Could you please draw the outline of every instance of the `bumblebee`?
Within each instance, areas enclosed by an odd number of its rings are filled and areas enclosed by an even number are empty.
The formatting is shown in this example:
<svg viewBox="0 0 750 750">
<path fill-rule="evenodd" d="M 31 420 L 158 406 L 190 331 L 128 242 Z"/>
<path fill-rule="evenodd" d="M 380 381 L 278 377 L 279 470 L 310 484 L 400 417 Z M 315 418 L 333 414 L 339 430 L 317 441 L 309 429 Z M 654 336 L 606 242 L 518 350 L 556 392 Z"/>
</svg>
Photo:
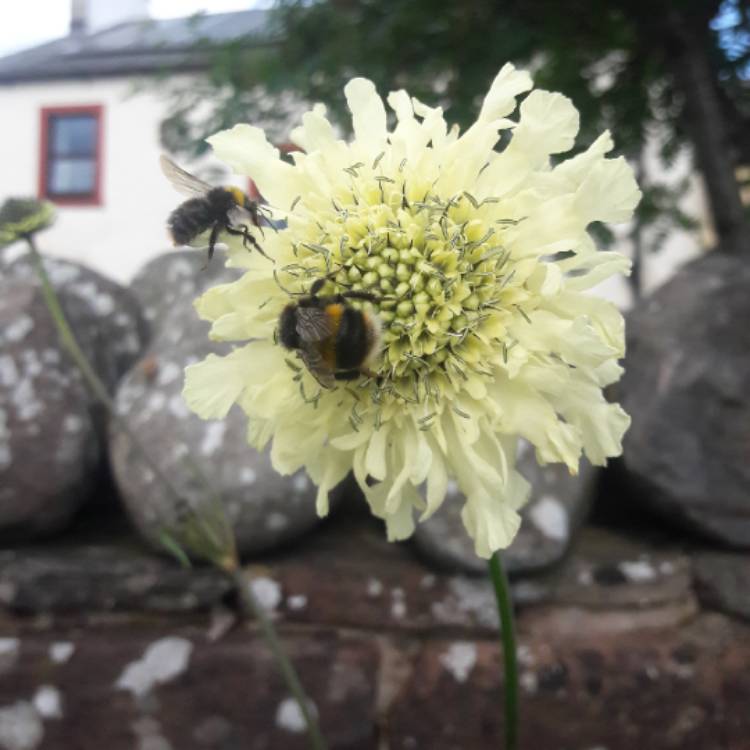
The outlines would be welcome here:
<svg viewBox="0 0 750 750">
<path fill-rule="evenodd" d="M 177 191 L 189 197 L 168 216 L 167 227 L 175 245 L 188 245 L 200 235 L 209 230 L 208 249 L 208 262 L 213 256 L 217 241 L 222 231 L 234 236 L 242 237 L 243 245 L 248 249 L 254 248 L 264 256 L 268 257 L 249 230 L 248 222 L 262 232 L 261 219 L 261 210 L 258 204 L 236 187 L 213 187 L 181 168 L 163 154 L 160 159 L 162 171 Z"/>
<path fill-rule="evenodd" d="M 363 375 L 374 377 L 368 366 L 380 349 L 380 323 L 378 318 L 369 312 L 357 309 L 348 304 L 349 300 L 378 301 L 375 296 L 367 292 L 351 291 L 333 295 L 319 296 L 318 294 L 328 277 L 314 281 L 309 294 L 286 306 L 280 316 L 277 336 L 284 348 L 297 352 L 309 371 L 323 388 L 333 388 L 336 380 L 353 380 Z"/>
</svg>

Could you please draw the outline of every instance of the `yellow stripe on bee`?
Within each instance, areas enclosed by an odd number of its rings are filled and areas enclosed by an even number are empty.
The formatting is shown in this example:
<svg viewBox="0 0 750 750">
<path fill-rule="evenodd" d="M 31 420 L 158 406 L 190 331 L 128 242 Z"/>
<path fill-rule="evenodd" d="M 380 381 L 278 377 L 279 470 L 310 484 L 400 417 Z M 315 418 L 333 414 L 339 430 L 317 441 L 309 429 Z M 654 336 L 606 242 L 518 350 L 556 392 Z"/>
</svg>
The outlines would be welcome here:
<svg viewBox="0 0 750 750">
<path fill-rule="evenodd" d="M 230 186 L 225 188 L 233 197 L 238 206 L 243 206 L 245 202 L 245 194 L 240 188 Z"/>
<path fill-rule="evenodd" d="M 326 365 L 333 370 L 336 365 L 336 338 L 344 311 L 344 305 L 336 303 L 328 305 L 323 309 L 330 323 L 331 334 L 328 338 L 321 342 L 320 351 L 321 356 Z"/>
</svg>

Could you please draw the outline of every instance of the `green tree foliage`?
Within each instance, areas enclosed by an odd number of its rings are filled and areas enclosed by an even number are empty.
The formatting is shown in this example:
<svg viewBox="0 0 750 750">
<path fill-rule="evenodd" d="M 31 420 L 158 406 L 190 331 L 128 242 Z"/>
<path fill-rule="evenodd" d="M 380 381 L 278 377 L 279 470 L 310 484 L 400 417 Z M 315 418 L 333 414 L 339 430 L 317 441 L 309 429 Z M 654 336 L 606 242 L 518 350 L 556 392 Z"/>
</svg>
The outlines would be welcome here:
<svg viewBox="0 0 750 750">
<path fill-rule="evenodd" d="M 709 189 L 720 234 L 737 230 L 737 214 L 721 218 L 732 198 L 735 164 L 750 162 L 750 0 L 567 0 L 295 0 L 280 0 L 265 39 L 239 40 L 215 52 L 206 91 L 181 92 L 181 100 L 164 126 L 165 143 L 172 147 L 196 142 L 212 132 L 240 121 L 284 121 L 289 111 L 276 105 L 277 97 L 292 91 L 308 101 L 324 101 L 333 119 L 348 127 L 341 89 L 350 77 L 361 74 L 373 80 L 381 92 L 402 88 L 429 103 L 443 105 L 448 121 L 470 124 L 488 85 L 506 59 L 533 70 L 536 87 L 565 92 L 581 112 L 582 130 L 578 148 L 585 148 L 605 127 L 614 131 L 617 150 L 637 161 L 649 133 L 658 133 L 661 160 L 669 167 L 682 145 L 692 141 Z M 667 225 L 690 226 L 691 220 L 676 207 L 685 185 L 647 184 L 637 220 L 641 224 L 660 224 L 653 237 L 659 241 Z M 205 118 L 187 124 L 197 100 L 215 102 Z M 289 137 L 279 130 L 279 142 Z"/>
</svg>

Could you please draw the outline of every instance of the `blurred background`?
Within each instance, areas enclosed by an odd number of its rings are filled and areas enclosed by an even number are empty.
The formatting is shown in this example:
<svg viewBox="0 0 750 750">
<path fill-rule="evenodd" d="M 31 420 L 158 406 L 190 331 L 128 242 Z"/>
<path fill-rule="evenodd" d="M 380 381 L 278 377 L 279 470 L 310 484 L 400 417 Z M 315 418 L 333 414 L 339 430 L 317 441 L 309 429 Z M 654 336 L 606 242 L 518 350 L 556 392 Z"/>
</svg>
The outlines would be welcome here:
<svg viewBox="0 0 750 750">
<path fill-rule="evenodd" d="M 314 702 L 331 748 L 462 750 L 499 747 L 503 732 L 495 604 L 483 568 L 464 535 L 455 485 L 444 508 L 406 543 L 390 546 L 353 486 L 340 486 L 330 519 L 316 519 L 313 487 L 304 474 L 281 478 L 245 444 L 245 419 L 234 412 L 224 423 L 202 422 L 187 411 L 180 396 L 184 366 L 221 349 L 193 313 L 192 300 L 208 285 L 234 278 L 217 260 L 206 268 L 204 253 L 170 249 L 165 220 L 181 199 L 158 170 L 162 152 L 213 184 L 235 184 L 257 198 L 255 187 L 212 159 L 204 137 L 241 121 L 260 125 L 283 152 L 295 149 L 289 130 L 313 102 L 324 101 L 343 136 L 348 128 L 342 87 L 354 74 L 372 78 L 381 94 L 400 88 L 445 111 L 447 121 L 470 125 L 493 78 L 506 60 L 533 72 L 536 86 L 569 95 L 581 114 L 580 152 L 608 127 L 645 193 L 632 223 L 592 227 L 601 246 L 632 257 L 633 274 L 595 289 L 627 313 L 626 376 L 610 394 L 634 417 L 622 457 L 601 472 L 585 466 L 577 478 L 556 467 L 539 468 L 530 449 L 518 459 L 534 490 L 520 534 L 505 556 L 519 613 L 523 749 L 581 750 L 750 748 L 750 103 L 750 2 L 746 0 L 515 1 L 285 0 L 276 5 L 246 0 L 8 0 L 0 6 L 0 559 L 0 750 L 306 748 L 303 723 L 252 623 L 240 623 L 232 584 L 210 568 L 182 569 L 164 553 L 160 532 L 179 516 L 180 505 L 92 397 L 54 330 L 26 245 L 1 231 L 16 216 L 11 197 L 50 201 L 57 216 L 36 240 L 80 344 L 148 454 L 189 505 L 201 503 L 208 483 L 222 495 L 254 591 L 276 620 Z"/>
</svg>

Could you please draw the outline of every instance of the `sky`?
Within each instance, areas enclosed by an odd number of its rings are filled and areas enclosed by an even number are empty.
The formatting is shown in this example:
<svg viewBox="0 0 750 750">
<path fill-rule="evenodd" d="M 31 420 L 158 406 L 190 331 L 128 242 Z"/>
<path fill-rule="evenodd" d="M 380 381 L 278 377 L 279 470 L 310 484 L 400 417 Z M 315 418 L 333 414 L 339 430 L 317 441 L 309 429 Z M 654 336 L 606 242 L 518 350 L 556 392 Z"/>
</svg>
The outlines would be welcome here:
<svg viewBox="0 0 750 750">
<path fill-rule="evenodd" d="M 5 0 L 0 3 L 0 56 L 1 56 L 63 36 L 67 34 L 70 20 L 70 0 L 24 0 L 18 3 Z M 150 0 L 149 4 L 150 16 L 157 18 L 187 16 L 200 11 L 212 13 L 267 7 L 271 4 L 269 0 Z"/>
</svg>

